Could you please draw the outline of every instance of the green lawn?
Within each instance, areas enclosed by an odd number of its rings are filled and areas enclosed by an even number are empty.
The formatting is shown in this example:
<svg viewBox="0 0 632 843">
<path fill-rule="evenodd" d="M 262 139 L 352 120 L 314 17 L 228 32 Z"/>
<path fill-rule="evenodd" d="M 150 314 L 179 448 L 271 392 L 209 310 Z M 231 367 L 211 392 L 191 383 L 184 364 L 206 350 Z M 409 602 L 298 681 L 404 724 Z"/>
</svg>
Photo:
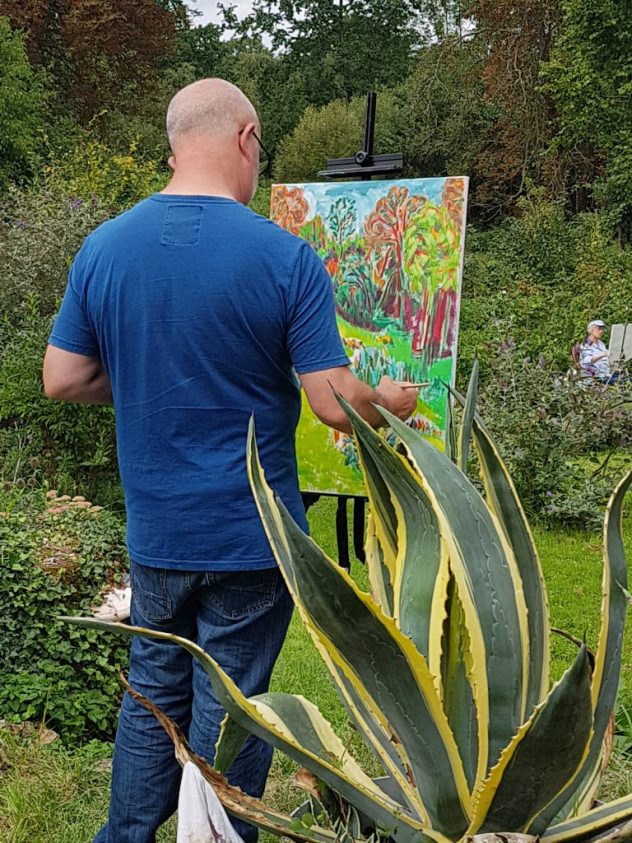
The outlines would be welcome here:
<svg viewBox="0 0 632 843">
<path fill-rule="evenodd" d="M 73 752 L 57 743 L 43 748 L 35 742 L 17 739 L 0 729 L 0 843 L 89 843 L 106 814 L 108 782 L 107 746 L 93 744 Z M 601 546 L 599 536 L 535 530 L 549 589 L 552 623 L 581 637 L 585 635 L 590 646 L 596 643 L 600 613 Z M 328 677 L 299 621 L 295 616 L 273 679 L 274 688 L 302 694 L 314 701 L 326 713 L 350 748 L 372 769 L 371 761 L 348 724 Z M 285 810 L 300 801 L 300 794 L 291 785 L 292 763 L 277 755 L 270 778 L 267 801 Z M 314 537 L 330 555 L 335 555 L 335 501 L 324 499 L 309 513 Z M 618 759 L 613 764 L 607 779 L 604 795 L 617 796 L 632 789 L 630 765 Z M 573 657 L 573 645 L 555 638 L 553 649 L 553 673 L 558 677 Z M 629 626 L 625 636 L 622 680 L 627 690 L 632 694 L 632 630 Z M 170 823 L 158 836 L 161 843 L 175 840 L 174 824 Z M 632 560 L 632 524 L 629 519 L 626 531 L 626 549 Z M 365 581 L 363 568 L 357 564 L 353 571 L 361 581 Z"/>
</svg>

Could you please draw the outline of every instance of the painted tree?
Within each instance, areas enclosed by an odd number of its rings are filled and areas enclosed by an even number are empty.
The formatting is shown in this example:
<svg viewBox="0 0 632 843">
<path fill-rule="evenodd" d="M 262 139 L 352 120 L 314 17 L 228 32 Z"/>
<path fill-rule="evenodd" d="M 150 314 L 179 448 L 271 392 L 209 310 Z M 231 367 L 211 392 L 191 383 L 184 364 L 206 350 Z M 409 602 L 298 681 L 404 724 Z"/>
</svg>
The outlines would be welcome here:
<svg viewBox="0 0 632 843">
<path fill-rule="evenodd" d="M 327 216 L 327 225 L 339 252 L 341 255 L 346 241 L 352 238 L 357 228 L 357 206 L 355 201 L 350 197 L 342 196 L 333 201 Z"/>
<path fill-rule="evenodd" d="M 309 207 L 303 191 L 300 187 L 287 187 L 283 185 L 278 185 L 272 190 L 270 218 L 283 228 L 297 235 L 302 227 L 306 222 Z"/>
<path fill-rule="evenodd" d="M 445 353 L 450 353 L 456 339 L 459 269 L 461 249 L 462 208 L 464 200 L 464 187 L 462 179 L 447 180 L 441 206 L 429 201 L 411 220 L 404 240 L 404 260 L 411 291 L 417 299 L 417 307 L 413 322 L 412 349 L 415 355 L 424 355 L 429 365 Z"/>
<path fill-rule="evenodd" d="M 422 196 L 411 196 L 407 187 L 394 185 L 389 190 L 387 195 L 378 200 L 374 209 L 365 219 L 363 232 L 368 256 L 372 263 L 374 280 L 382 289 L 379 301 L 379 307 L 385 314 L 399 321 L 404 327 L 405 317 L 404 293 L 408 285 L 404 263 L 404 239 L 412 217 L 423 207 L 427 200 Z"/>
</svg>

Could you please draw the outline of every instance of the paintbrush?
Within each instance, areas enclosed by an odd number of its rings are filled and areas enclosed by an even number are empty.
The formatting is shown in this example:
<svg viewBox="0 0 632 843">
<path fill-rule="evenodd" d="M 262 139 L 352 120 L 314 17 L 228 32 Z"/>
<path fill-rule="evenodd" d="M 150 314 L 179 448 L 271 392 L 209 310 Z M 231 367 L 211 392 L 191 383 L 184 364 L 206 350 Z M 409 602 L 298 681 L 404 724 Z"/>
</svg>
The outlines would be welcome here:
<svg viewBox="0 0 632 843">
<path fill-rule="evenodd" d="M 400 388 L 407 389 L 413 389 L 411 388 L 417 389 L 429 386 L 429 382 L 420 383 L 398 382 L 394 382 L 394 385 Z"/>
</svg>

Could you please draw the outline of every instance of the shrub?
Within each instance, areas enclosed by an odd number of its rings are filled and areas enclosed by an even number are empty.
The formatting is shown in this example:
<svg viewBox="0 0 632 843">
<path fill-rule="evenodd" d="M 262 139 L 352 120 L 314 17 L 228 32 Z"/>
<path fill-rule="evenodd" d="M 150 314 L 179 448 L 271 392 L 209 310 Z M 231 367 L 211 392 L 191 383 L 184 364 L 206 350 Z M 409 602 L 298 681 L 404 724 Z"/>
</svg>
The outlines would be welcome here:
<svg viewBox="0 0 632 843">
<path fill-rule="evenodd" d="M 122 524 L 114 515 L 86 502 L 45 498 L 43 493 L 0 493 L 0 544 L 3 556 L 0 571 L 0 616 L 2 620 L 2 646 L 0 650 L 0 717 L 11 720 L 44 720 L 63 736 L 72 740 L 112 736 L 116 720 L 120 688 L 118 673 L 127 664 L 127 648 L 115 640 L 107 641 L 60 623 L 56 617 L 71 610 L 87 613 L 107 584 L 120 580 L 127 565 Z"/>
<path fill-rule="evenodd" d="M 113 150 L 97 139 L 88 131 L 70 150 L 51 161 L 45 169 L 47 188 L 55 194 L 71 197 L 75 202 L 86 201 L 96 197 L 112 216 L 162 188 L 166 181 L 166 174 L 160 171 L 156 161 L 144 159 L 138 152 L 139 140 L 132 140 L 124 151 Z"/>
<path fill-rule="evenodd" d="M 49 400 L 43 393 L 41 371 L 47 340 L 52 324 L 52 317 L 42 318 L 36 299 L 29 298 L 20 317 L 21 324 L 8 343 L 0 360 L 0 479 L 6 482 L 18 482 L 22 485 L 38 485 L 42 483 L 64 488 L 74 494 L 83 490 L 93 499 L 102 504 L 122 504 L 116 457 L 113 408 L 81 405 Z"/>
<path fill-rule="evenodd" d="M 497 334 L 493 319 L 512 322 L 512 338 L 523 355 L 543 355 L 562 371 L 569 367 L 571 346 L 583 338 L 589 319 L 599 317 L 609 323 L 625 321 L 629 316 L 629 303 L 632 299 L 632 250 L 613 241 L 608 220 L 604 215 L 585 213 L 568 220 L 561 206 L 534 195 L 521 203 L 522 217 L 508 219 L 489 231 L 468 230 L 459 347 L 459 374 L 464 379 L 477 350 L 481 361 L 481 371 L 485 377 Z"/>
<path fill-rule="evenodd" d="M 0 185 L 4 190 L 10 181 L 20 179 L 30 174 L 41 150 L 41 136 L 40 127 L 44 119 L 49 94 L 44 73 L 32 69 L 27 56 L 24 33 L 11 30 L 7 17 L 0 17 Z"/>
<path fill-rule="evenodd" d="M 46 316 L 55 312 L 57 304 L 66 286 L 68 269 L 76 252 L 89 232 L 108 217 L 107 211 L 97 200 L 88 198 L 85 202 L 46 190 L 21 191 L 13 188 L 0 207 L 0 253 L 3 257 L 0 272 L 0 357 L 5 349 L 8 338 L 19 324 L 23 313 L 22 307 L 29 294 L 35 294 L 41 314 Z"/>
<path fill-rule="evenodd" d="M 523 356 L 505 328 L 505 337 L 493 358 L 481 395 L 482 411 L 499 444 L 527 512 L 548 522 L 583 528 L 596 526 L 601 522 L 603 507 L 613 486 L 627 464 L 632 464 L 630 449 L 632 442 L 632 385 L 628 383 L 613 387 L 559 375 L 543 357 L 535 361 Z"/>
<path fill-rule="evenodd" d="M 337 100 L 319 109 L 308 106 L 295 130 L 283 139 L 279 145 L 275 159 L 274 176 L 278 182 L 306 182 L 318 180 L 318 172 L 325 168 L 327 159 L 354 155 L 363 145 L 365 99 L 355 97 L 350 103 Z M 376 153 L 400 152 L 404 144 L 404 122 L 396 91 L 386 90 L 379 95 L 376 128 Z"/>
</svg>

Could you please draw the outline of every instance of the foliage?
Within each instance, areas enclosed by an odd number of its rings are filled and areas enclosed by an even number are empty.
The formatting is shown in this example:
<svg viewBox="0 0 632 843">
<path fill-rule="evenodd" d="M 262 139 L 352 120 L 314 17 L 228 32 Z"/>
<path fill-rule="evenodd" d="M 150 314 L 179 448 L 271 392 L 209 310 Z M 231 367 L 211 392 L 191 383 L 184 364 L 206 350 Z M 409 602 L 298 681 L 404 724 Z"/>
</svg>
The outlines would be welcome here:
<svg viewBox="0 0 632 843">
<path fill-rule="evenodd" d="M 0 653 L 0 710 L 6 720 L 43 720 L 65 737 L 74 740 L 98 736 L 111 738 L 115 726 L 119 693 L 118 672 L 127 662 L 126 648 L 115 642 L 96 641 L 94 635 L 78 630 L 68 630 L 57 618 L 65 611 L 86 613 L 108 584 L 120 580 L 126 565 L 123 526 L 113 515 L 85 501 L 54 499 L 55 492 L 46 498 L 40 493 L 20 493 L 14 489 L 0 493 L 0 543 L 3 559 L 0 575 L 0 612 L 2 616 L 3 644 Z"/>
<path fill-rule="evenodd" d="M 632 815 L 632 797 L 589 813 L 601 770 L 603 744 L 616 695 L 627 601 L 625 556 L 621 532 L 622 506 L 632 473 L 621 481 L 610 501 L 605 524 L 602 626 L 592 668 L 585 643 L 560 681 L 551 687 L 549 674 L 550 636 L 546 594 L 535 546 L 508 473 L 479 416 L 467 407 L 464 416 L 478 453 L 485 489 L 484 500 L 455 465 L 387 411 L 380 411 L 400 439 L 405 455 L 393 449 L 341 399 L 352 424 L 361 456 L 371 507 L 367 541 L 367 565 L 372 594 L 366 594 L 299 529 L 266 483 L 250 429 L 248 463 L 252 489 L 270 542 L 291 594 L 355 726 L 390 778 L 388 792 L 364 773 L 315 706 L 301 697 L 274 692 L 246 699 L 210 656 L 189 641 L 157 631 L 73 618 L 80 625 L 177 642 L 202 663 L 227 714 L 216 749 L 215 770 L 190 753 L 181 733 L 148 700 L 139 700 L 157 715 L 176 743 L 178 758 L 196 763 L 229 811 L 279 835 L 293 829 L 302 840 L 324 843 L 336 838 L 325 826 L 309 823 L 299 828 L 288 818 L 230 788 L 218 773 L 229 768 L 249 733 L 257 734 L 309 769 L 324 818 L 337 828 L 348 804 L 371 820 L 375 831 L 401 841 L 424 839 L 462 840 L 475 833 L 532 833 L 553 840 L 566 833 L 571 841 L 588 835 L 605 840 L 615 826 Z M 360 837 L 352 819 L 346 829 L 351 838 Z"/>
<path fill-rule="evenodd" d="M 559 129 L 553 143 L 569 157 L 577 169 L 579 200 L 589 201 L 590 182 L 596 182 L 597 193 L 611 213 L 612 222 L 618 225 L 621 236 L 632 239 L 632 179 L 630 175 L 632 154 L 632 54 L 629 47 L 632 36 L 632 9 L 628 3 L 620 3 L 615 0 L 598 0 L 588 3 L 581 0 L 561 0 L 562 20 L 550 60 L 543 69 L 543 89 L 552 99 L 559 115 Z"/>
<path fill-rule="evenodd" d="M 87 235 L 101 222 L 162 187 L 164 180 L 153 161 L 144 160 L 138 155 L 134 145 L 124 154 L 115 154 L 87 131 L 77 140 L 76 145 L 59 157 L 50 159 L 40 189 L 10 189 L 0 205 L 0 253 L 3 258 L 0 270 L 0 359 L 7 343 L 7 324 L 16 326 L 24 303 L 30 294 L 35 294 L 42 316 L 53 314 L 66 286 L 68 269 L 76 252 Z"/>
<path fill-rule="evenodd" d="M 499 442 L 518 492 L 528 513 L 550 524 L 561 524 L 582 529 L 598 526 L 605 503 L 616 478 L 627 465 L 632 466 L 630 455 L 632 447 L 632 383 L 609 387 L 595 382 L 590 384 L 571 376 L 561 376 L 542 358 L 533 361 L 519 353 L 509 334 L 505 332 L 505 337 L 493 357 L 481 396 L 481 405 L 490 428 Z"/>
<path fill-rule="evenodd" d="M 463 42 L 447 38 L 418 52 L 411 73 L 402 86 L 401 93 L 406 130 L 404 140 L 405 162 L 408 174 L 425 177 L 467 175 L 472 179 L 471 188 L 473 192 L 471 213 L 477 213 L 478 158 L 488 141 L 488 133 L 492 126 L 496 110 L 492 102 L 485 99 L 481 70 L 487 51 L 482 39 L 473 39 Z"/>
<path fill-rule="evenodd" d="M 109 214 L 118 213 L 162 188 L 166 181 L 165 175 L 159 171 L 155 161 L 144 159 L 139 155 L 137 140 L 132 141 L 127 149 L 120 153 L 113 151 L 86 131 L 76 145 L 63 154 L 51 160 L 45 170 L 47 188 L 54 194 L 71 197 L 75 205 L 89 201 L 94 198 L 102 205 L 105 212 Z"/>
<path fill-rule="evenodd" d="M 547 98 L 539 86 L 540 64 L 548 60 L 555 35 L 559 13 L 559 0 L 474 0 L 469 10 L 476 20 L 486 51 L 485 61 L 480 72 L 480 79 L 485 89 L 484 99 L 493 105 L 494 119 L 487 134 L 487 142 L 479 153 L 477 165 L 479 176 L 477 203 L 486 209 L 488 215 L 496 215 L 500 209 L 513 208 L 516 199 L 523 195 L 530 181 L 546 185 L 557 196 L 561 190 L 558 174 L 544 169 L 542 151 L 547 145 L 555 128 L 552 111 Z"/>
<path fill-rule="evenodd" d="M 124 99 L 131 94 L 149 94 L 157 79 L 160 66 L 174 46 L 178 17 L 153 0 L 73 0 L 63 3 L 46 0 L 35 0 L 26 4 L 18 0 L 0 0 L 0 14 L 7 15 L 13 26 L 25 32 L 30 57 L 35 66 L 49 69 L 54 75 L 60 96 L 60 105 L 81 117 L 85 123 L 102 107 Z"/>
<path fill-rule="evenodd" d="M 325 167 L 327 159 L 354 155 L 363 145 L 365 99 L 355 98 L 350 103 L 336 100 L 321 108 L 308 107 L 293 132 L 285 137 L 278 147 L 274 170 L 275 180 L 282 182 L 306 182 L 318 180 L 317 173 Z M 376 149 L 381 153 L 402 151 L 404 145 L 405 119 L 405 104 L 400 101 L 397 90 L 385 90 L 380 95 L 376 126 Z"/>
<path fill-rule="evenodd" d="M 558 370 L 565 371 L 571 363 L 570 348 L 584 337 L 589 319 L 602 318 L 609 324 L 627 321 L 632 297 L 632 250 L 613 241 L 607 219 L 597 213 L 584 213 L 568 219 L 560 203 L 547 202 L 536 192 L 520 202 L 521 217 L 505 219 L 500 225 L 486 231 L 469 230 L 467 235 L 459 348 L 459 375 L 463 378 L 478 351 L 486 377 L 490 353 L 496 347 L 497 319 L 503 326 L 511 322 L 511 336 L 521 353 L 536 358 L 542 353 Z"/>
<path fill-rule="evenodd" d="M 274 51 L 285 53 L 289 67 L 303 80 L 307 104 L 318 106 L 340 98 L 350 99 L 375 88 L 395 84 L 406 75 L 413 49 L 419 42 L 419 33 L 416 28 L 418 4 L 410 0 L 358 0 L 334 4 L 327 0 L 300 0 L 290 3 L 255 0 L 252 13 L 239 22 L 232 6 L 224 9 L 225 26 L 243 36 L 258 38 L 270 37 Z"/>
<path fill-rule="evenodd" d="M 2 259 L 0 270 L 0 360 L 4 357 L 10 336 L 19 325 L 25 312 L 24 306 L 29 296 L 36 296 L 39 312 L 45 317 L 53 314 L 65 288 L 68 270 L 74 255 L 89 232 L 108 217 L 107 210 L 94 198 L 88 195 L 84 201 L 80 197 L 55 194 L 48 190 L 34 191 L 18 190 L 14 188 L 9 191 L 1 203 L 0 224 L 0 252 Z"/>
<path fill-rule="evenodd" d="M 0 189 L 5 189 L 9 181 L 16 181 L 31 173 L 36 163 L 41 144 L 40 130 L 44 119 L 47 101 L 47 92 L 44 75 L 31 67 L 24 47 L 25 37 L 20 33 L 12 31 L 7 18 L 0 16 Z"/>
<path fill-rule="evenodd" d="M 122 503 L 117 469 L 113 408 L 89 406 L 48 400 L 43 393 L 41 377 L 42 363 L 52 323 L 52 318 L 43 318 L 34 299 L 26 306 L 22 324 L 7 343 L 0 361 L 0 480 L 26 485 L 39 485 L 43 482 L 62 487 L 74 493 L 84 491 L 101 503 Z"/>
</svg>

